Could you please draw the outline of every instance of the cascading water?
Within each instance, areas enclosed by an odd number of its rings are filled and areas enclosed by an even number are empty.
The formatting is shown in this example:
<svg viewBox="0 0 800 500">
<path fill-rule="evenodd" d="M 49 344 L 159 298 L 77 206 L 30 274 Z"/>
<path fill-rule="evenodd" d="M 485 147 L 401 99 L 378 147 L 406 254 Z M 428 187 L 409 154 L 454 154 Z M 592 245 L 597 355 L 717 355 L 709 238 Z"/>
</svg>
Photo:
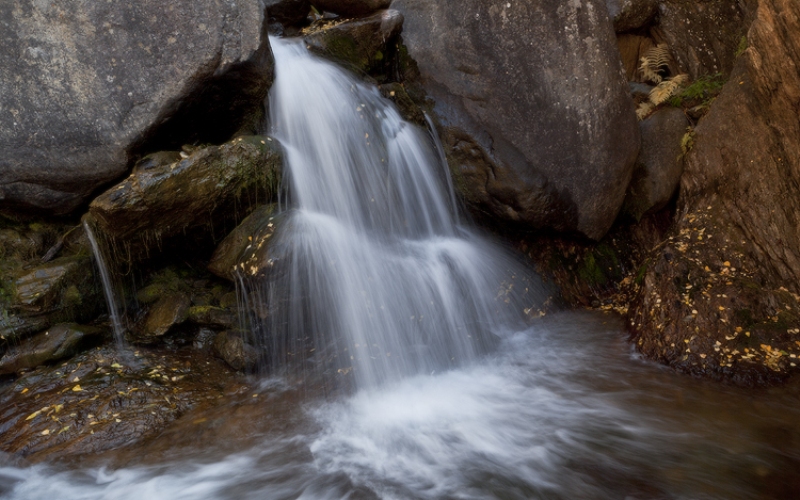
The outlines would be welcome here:
<svg viewBox="0 0 800 500">
<path fill-rule="evenodd" d="M 304 351 L 317 352 L 325 366 L 346 373 L 352 369 L 359 386 L 369 386 L 406 375 L 439 371 L 484 353 L 501 327 L 519 322 L 523 307 L 506 296 L 497 299 L 503 285 L 508 292 L 524 271 L 502 251 L 456 223 L 456 208 L 446 172 L 426 132 L 403 120 L 392 104 L 381 97 L 376 88 L 365 85 L 335 66 L 310 55 L 300 40 L 271 39 L 277 70 L 270 100 L 272 133 L 286 150 L 289 199 L 296 209 L 285 215 L 271 243 L 271 271 L 266 281 L 240 279 L 252 309 L 270 305 L 266 321 L 254 315 L 250 322 L 260 337 L 270 339 L 267 343 L 273 365 Z"/>
</svg>

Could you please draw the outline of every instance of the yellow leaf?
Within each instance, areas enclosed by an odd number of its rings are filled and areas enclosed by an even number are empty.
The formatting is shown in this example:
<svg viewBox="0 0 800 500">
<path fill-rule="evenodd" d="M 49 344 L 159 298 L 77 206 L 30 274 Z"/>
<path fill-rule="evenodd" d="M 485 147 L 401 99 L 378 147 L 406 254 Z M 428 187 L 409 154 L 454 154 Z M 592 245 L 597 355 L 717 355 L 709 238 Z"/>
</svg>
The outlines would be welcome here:
<svg viewBox="0 0 800 500">
<path fill-rule="evenodd" d="M 75 385 L 72 389 L 72 391 L 77 392 L 78 392 L 82 391 L 82 387 L 81 389 L 80 385 Z"/>
<path fill-rule="evenodd" d="M 38 410 L 29 415 L 25 420 L 30 420 L 34 418 L 39 415 L 42 411 L 43 410 Z"/>
<path fill-rule="evenodd" d="M 45 430 L 41 432 L 42 433 L 40 434 L 45 436 L 50 434 L 50 430 L 49 429 L 45 429 Z"/>
<path fill-rule="evenodd" d="M 28 392 L 29 390 L 28 388 L 24 388 L 20 393 L 20 394 L 24 394 Z"/>
</svg>

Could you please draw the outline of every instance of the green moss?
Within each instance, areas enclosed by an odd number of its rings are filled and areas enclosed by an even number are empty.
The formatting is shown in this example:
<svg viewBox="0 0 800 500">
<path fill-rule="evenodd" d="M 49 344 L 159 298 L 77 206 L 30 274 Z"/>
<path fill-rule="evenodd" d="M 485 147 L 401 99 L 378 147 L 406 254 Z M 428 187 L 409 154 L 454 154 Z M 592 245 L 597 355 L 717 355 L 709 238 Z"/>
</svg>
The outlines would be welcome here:
<svg viewBox="0 0 800 500">
<path fill-rule="evenodd" d="M 707 106 L 719 95 L 726 81 L 722 73 L 717 73 L 712 75 L 707 75 L 700 77 L 691 84 L 682 90 L 680 94 L 669 99 L 668 103 L 675 107 L 688 107 L 700 105 Z"/>
<path fill-rule="evenodd" d="M 740 40 L 739 44 L 735 52 L 735 57 L 739 57 L 740 56 L 746 51 L 749 46 L 748 40 L 746 35 L 743 35 Z"/>
<path fill-rule="evenodd" d="M 753 326 L 756 322 L 750 309 L 745 308 L 734 310 L 734 316 L 736 323 L 744 328 L 748 328 Z"/>
<path fill-rule="evenodd" d="M 598 264 L 597 260 L 593 252 L 589 252 L 584 258 L 581 266 L 578 270 L 578 275 L 581 281 L 591 286 L 602 286 L 607 282 L 607 278 L 603 270 Z"/>
<path fill-rule="evenodd" d="M 641 285 L 644 281 L 647 271 L 647 264 L 645 263 L 640 266 L 637 272 L 635 280 L 635 284 L 637 285 Z"/>
<path fill-rule="evenodd" d="M 65 307 L 75 307 L 81 305 L 83 300 L 82 295 L 76 285 L 71 285 L 62 293 L 62 302 Z"/>
</svg>

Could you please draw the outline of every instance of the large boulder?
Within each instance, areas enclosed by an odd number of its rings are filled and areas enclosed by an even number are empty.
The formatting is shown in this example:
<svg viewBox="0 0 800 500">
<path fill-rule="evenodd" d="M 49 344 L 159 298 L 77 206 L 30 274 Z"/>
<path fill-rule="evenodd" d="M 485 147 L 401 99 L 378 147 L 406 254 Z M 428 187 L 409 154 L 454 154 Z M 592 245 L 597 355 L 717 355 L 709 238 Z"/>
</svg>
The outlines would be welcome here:
<svg viewBox="0 0 800 500">
<path fill-rule="evenodd" d="M 435 114 L 457 186 L 468 203 L 476 210 L 502 220 L 518 222 L 533 228 L 549 227 L 566 231 L 578 231 L 592 238 L 601 238 L 612 224 L 622 204 L 639 147 L 639 132 L 605 3 L 595 0 L 564 2 L 553 0 L 529 2 L 395 0 L 391 6 L 405 16 L 403 38 L 409 54 L 417 64 L 419 81 L 427 94 L 435 100 Z"/>
<path fill-rule="evenodd" d="M 650 263 L 641 276 L 642 290 L 629 319 L 638 348 L 649 357 L 693 373 L 734 379 L 749 384 L 781 379 L 798 370 L 796 356 L 800 355 L 800 188 L 800 122 L 797 117 L 800 98 L 800 4 L 792 0 L 759 0 L 754 20 L 748 32 L 749 48 L 741 55 L 723 91 L 696 127 L 681 183 L 679 217 L 670 239 L 651 253 Z"/>
<path fill-rule="evenodd" d="M 68 213 L 81 204 L 96 188 L 125 174 L 131 161 L 139 154 L 192 142 L 223 142 L 244 125 L 258 119 L 272 78 L 272 61 L 260 0 L 178 0 L 167 2 L 104 2 L 77 0 L 68 4 L 30 0 L 9 0 L 0 3 L 0 135 L 0 209 L 33 209 L 56 214 Z"/>
</svg>

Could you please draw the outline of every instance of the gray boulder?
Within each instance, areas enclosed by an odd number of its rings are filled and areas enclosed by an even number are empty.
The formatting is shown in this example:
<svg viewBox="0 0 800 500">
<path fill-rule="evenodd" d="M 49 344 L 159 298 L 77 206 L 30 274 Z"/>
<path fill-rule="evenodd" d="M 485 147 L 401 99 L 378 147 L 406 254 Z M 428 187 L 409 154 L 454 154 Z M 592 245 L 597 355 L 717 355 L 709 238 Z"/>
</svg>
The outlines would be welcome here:
<svg viewBox="0 0 800 500">
<path fill-rule="evenodd" d="M 681 142 L 686 133 L 689 122 L 681 109 L 673 108 L 666 108 L 658 111 L 640 123 L 642 146 L 624 206 L 624 211 L 638 220 L 646 213 L 656 211 L 664 207 L 672 197 L 679 185 L 684 163 Z"/>
<path fill-rule="evenodd" d="M 78 207 L 96 188 L 125 174 L 133 159 L 150 151 L 176 149 L 185 142 L 223 142 L 240 128 L 258 119 L 272 78 L 272 61 L 260 0 L 175 0 L 167 2 L 103 2 L 80 0 L 68 3 L 33 0 L 6 0 L 0 4 L 0 123 L 0 209 L 33 209 L 62 215 Z"/>
<path fill-rule="evenodd" d="M 395 0 L 391 6 L 405 16 L 403 39 L 410 55 L 417 64 L 420 84 L 435 101 L 434 116 L 438 121 L 456 186 L 472 209 L 497 219 L 517 222 L 532 228 L 548 227 L 565 231 L 578 231 L 596 240 L 606 233 L 621 207 L 639 147 L 639 133 L 632 101 L 629 95 L 606 6 L 598 0 L 528 2 Z"/>
</svg>

